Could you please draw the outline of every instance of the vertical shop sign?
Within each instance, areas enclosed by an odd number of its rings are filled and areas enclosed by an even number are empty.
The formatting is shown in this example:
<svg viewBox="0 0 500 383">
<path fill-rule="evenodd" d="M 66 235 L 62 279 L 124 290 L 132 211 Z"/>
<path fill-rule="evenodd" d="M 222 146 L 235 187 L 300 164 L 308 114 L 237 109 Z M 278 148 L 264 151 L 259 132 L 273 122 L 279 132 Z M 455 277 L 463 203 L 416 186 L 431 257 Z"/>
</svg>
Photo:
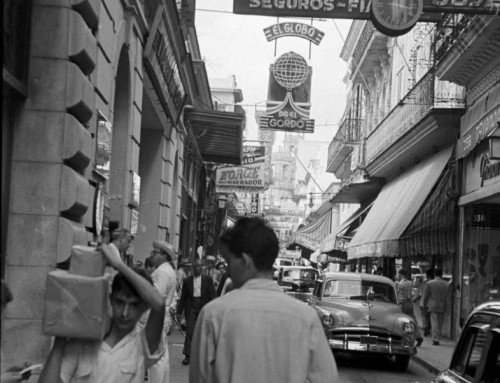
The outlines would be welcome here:
<svg viewBox="0 0 500 383">
<path fill-rule="evenodd" d="M 186 94 L 178 65 L 174 48 L 168 27 L 167 15 L 164 7 L 160 5 L 156 14 L 146 45 L 144 52 L 144 59 L 145 67 L 163 104 L 173 117 L 174 121 L 177 122 L 186 99 Z"/>
<path fill-rule="evenodd" d="M 258 214 L 259 210 L 259 194 L 257 193 L 252 193 L 251 202 L 251 206 L 250 213 L 253 214 Z"/>
</svg>

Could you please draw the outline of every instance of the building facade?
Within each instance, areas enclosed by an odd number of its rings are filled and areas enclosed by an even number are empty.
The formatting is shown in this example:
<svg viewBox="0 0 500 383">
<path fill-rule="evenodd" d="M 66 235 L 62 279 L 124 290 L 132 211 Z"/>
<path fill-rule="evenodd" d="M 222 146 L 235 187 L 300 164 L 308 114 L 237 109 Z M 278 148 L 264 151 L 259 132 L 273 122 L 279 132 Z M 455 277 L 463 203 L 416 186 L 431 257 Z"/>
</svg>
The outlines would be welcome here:
<svg viewBox="0 0 500 383">
<path fill-rule="evenodd" d="M 457 287 L 461 287 L 457 295 L 457 316 L 462 324 L 472 309 L 484 301 L 500 298 L 500 245 L 499 241 L 500 225 L 500 157 L 499 149 L 500 131 L 500 17 L 473 16 L 465 15 L 453 16 L 449 15 L 443 22 L 443 27 L 436 36 L 436 58 L 439 63 L 437 74 L 439 78 L 466 87 L 466 110 L 460 121 L 460 137 L 456 143 L 457 158 L 459 166 L 460 189 L 457 198 L 459 212 L 458 231 L 458 244 Z"/>
<path fill-rule="evenodd" d="M 409 269 L 413 265 L 423 269 L 441 267 L 450 281 L 456 275 L 458 262 L 457 211 L 454 196 L 458 189 L 457 179 L 459 171 L 456 161 L 455 145 L 460 131 L 460 117 L 465 113 L 465 95 L 463 87 L 438 78 L 436 73 L 437 63 L 434 52 L 436 31 L 440 24 L 420 23 L 407 34 L 396 38 L 383 35 L 368 21 L 354 21 L 341 54 L 348 64 L 347 82 L 350 90 L 345 113 L 339 129 L 330 146 L 329 157 L 329 170 L 342 179 L 342 188 L 333 201 L 348 203 L 359 203 L 363 222 L 359 224 L 354 235 L 350 237 L 346 248 L 349 260 L 357 263 L 357 271 L 371 272 L 375 265 L 384 268 L 385 275 L 394 279 L 397 265 Z M 449 337 L 456 333 L 454 304 L 447 312 L 445 331 Z"/>
<path fill-rule="evenodd" d="M 92 245 L 108 241 L 111 230 L 121 227 L 129 229 L 136 236 L 128 258 L 130 262 L 143 261 L 150 253 L 152 240 L 159 239 L 172 243 L 182 257 L 190 257 L 195 246 L 199 221 L 206 203 L 206 162 L 240 163 L 243 115 L 213 111 L 206 72 L 199 50 L 194 23 L 194 1 L 153 0 L 141 1 L 78 0 L 66 1 L 4 1 L 5 26 L 4 30 L 2 148 L 2 275 L 12 290 L 15 298 L 6 311 L 2 326 L 2 343 L 11 351 L 6 359 L 44 361 L 50 348 L 50 338 L 41 333 L 46 273 L 67 262 L 73 245 Z M 200 131 L 215 126 L 210 134 L 201 136 Z M 224 136 L 224 144 L 216 144 Z"/>
</svg>

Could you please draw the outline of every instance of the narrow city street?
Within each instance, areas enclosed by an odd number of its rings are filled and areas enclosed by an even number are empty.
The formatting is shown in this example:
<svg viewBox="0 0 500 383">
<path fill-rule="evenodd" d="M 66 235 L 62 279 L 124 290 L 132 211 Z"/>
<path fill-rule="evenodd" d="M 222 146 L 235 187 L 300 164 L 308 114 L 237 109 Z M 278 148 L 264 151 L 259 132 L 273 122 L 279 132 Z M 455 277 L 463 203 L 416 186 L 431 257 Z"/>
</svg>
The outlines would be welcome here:
<svg viewBox="0 0 500 383">
<path fill-rule="evenodd" d="M 429 383 L 434 376 L 424 368 L 415 362 L 411 361 L 407 371 L 403 372 L 397 371 L 393 359 L 386 357 L 359 356 L 344 354 L 337 354 L 336 359 L 341 383 L 428 383 Z M 184 357 L 182 353 L 184 337 L 176 329 L 168 339 L 169 343 L 169 350 L 171 377 L 171 383 L 187 383 L 189 380 L 189 366 L 184 366 L 181 362 Z"/>
</svg>

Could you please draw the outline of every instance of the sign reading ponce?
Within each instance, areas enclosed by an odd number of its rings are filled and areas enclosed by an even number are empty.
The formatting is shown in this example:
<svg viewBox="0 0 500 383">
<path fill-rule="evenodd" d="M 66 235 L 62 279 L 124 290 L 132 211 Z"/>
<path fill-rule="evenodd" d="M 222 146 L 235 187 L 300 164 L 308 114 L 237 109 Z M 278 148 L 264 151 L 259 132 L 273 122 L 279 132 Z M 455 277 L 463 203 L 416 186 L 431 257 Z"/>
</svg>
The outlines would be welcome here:
<svg viewBox="0 0 500 383">
<path fill-rule="evenodd" d="M 225 186 L 252 188 L 258 188 L 260 189 L 264 187 L 264 165 L 255 165 L 257 166 L 234 167 L 227 167 L 216 169 L 216 187 Z"/>
</svg>

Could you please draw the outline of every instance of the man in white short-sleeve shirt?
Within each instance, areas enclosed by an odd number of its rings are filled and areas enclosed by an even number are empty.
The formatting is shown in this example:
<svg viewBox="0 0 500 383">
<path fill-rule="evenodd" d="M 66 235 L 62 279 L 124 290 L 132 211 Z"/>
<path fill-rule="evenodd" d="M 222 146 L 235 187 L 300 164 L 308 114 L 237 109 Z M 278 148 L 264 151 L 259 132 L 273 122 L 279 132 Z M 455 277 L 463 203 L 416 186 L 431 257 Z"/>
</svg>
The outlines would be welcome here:
<svg viewBox="0 0 500 383">
<path fill-rule="evenodd" d="M 136 271 L 127 266 L 119 255 L 109 247 L 105 245 L 102 249 L 110 265 L 118 271 L 112 282 L 110 298 L 113 314 L 110 328 L 103 341 L 88 341 L 56 337 L 53 347 L 42 372 L 38 383 L 52 383 L 56 382 L 71 383 L 142 383 L 146 369 L 156 362 L 163 354 L 165 348 L 162 335 L 165 310 L 164 298 L 160 295 L 148 278 L 144 270 Z M 139 318 L 148 308 L 152 309 L 144 327 L 138 325 Z"/>
</svg>

